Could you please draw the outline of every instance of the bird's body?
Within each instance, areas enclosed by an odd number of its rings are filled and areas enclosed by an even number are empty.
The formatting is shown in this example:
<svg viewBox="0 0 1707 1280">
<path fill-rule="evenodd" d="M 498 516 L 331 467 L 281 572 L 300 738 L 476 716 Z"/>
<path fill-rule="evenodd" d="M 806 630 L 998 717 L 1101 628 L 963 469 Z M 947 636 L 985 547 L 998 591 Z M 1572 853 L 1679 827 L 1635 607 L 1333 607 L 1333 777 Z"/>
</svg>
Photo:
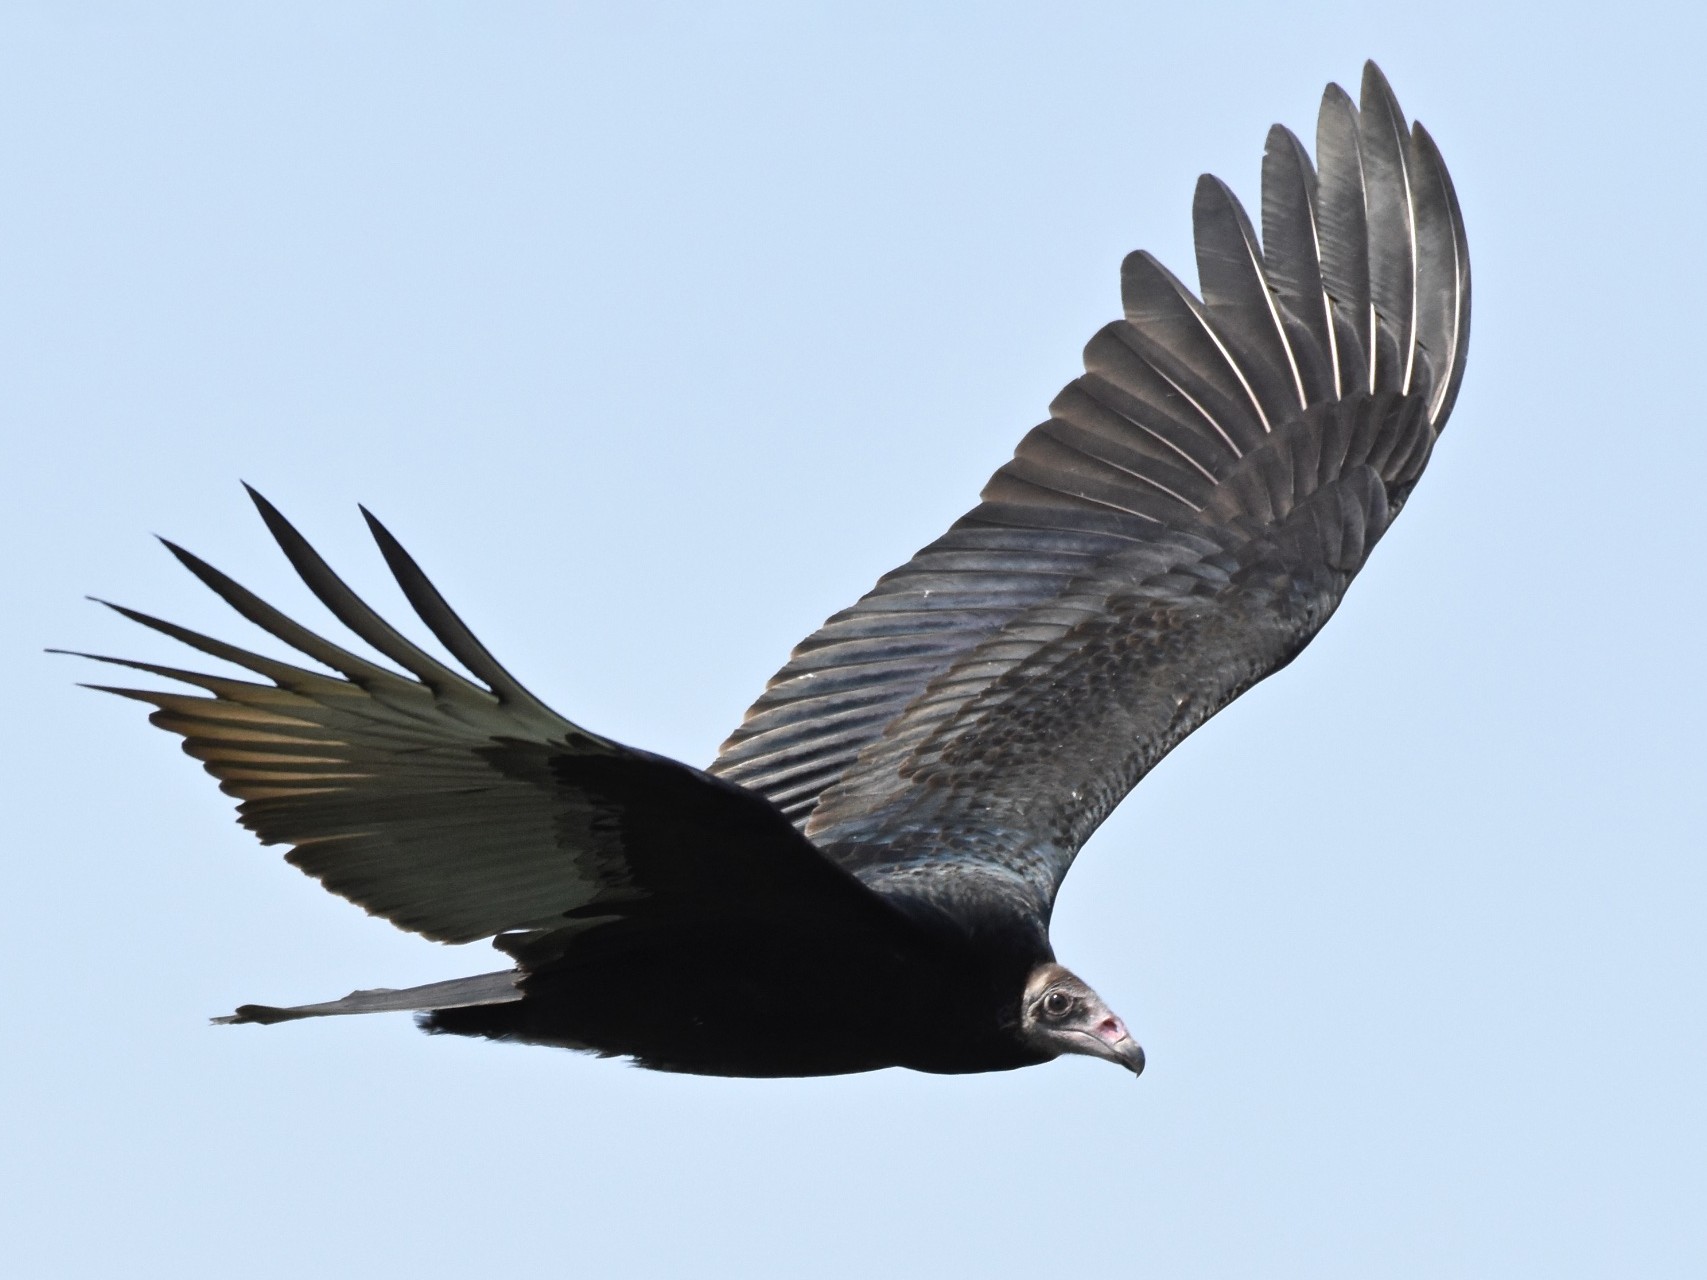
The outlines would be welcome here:
<svg viewBox="0 0 1707 1280">
<path fill-rule="evenodd" d="M 1049 1056 L 1015 1038 L 1018 992 L 1031 969 L 1005 947 L 984 948 L 926 927 L 898 929 L 887 943 L 857 931 L 827 932 L 783 926 L 773 919 L 656 928 L 626 920 L 589 933 L 581 944 L 529 972 L 526 1001 L 439 1010 L 424 1017 L 426 1029 L 621 1054 L 654 1069 L 737 1076 L 809 1076 L 857 1072 L 893 1066 L 953 1074 L 1009 1069 L 1043 1062 Z"/>
<path fill-rule="evenodd" d="M 1263 169 L 1262 243 L 1230 191 L 1205 177 L 1194 202 L 1201 300 L 1146 254 L 1132 254 L 1122 271 L 1126 316 L 1092 339 L 1085 366 L 963 519 L 799 646 L 707 771 L 616 744 L 543 706 L 492 659 L 388 532 L 368 519 L 406 597 L 462 671 L 414 646 L 355 596 L 272 506 L 255 496 L 266 523 L 308 586 L 389 668 L 308 632 L 188 552 L 173 552 L 242 615 L 337 674 L 286 665 L 126 609 L 126 616 L 266 678 L 268 684 L 128 662 L 201 688 L 207 696 L 130 689 L 239 800 L 242 821 L 328 888 L 402 927 L 448 943 L 492 938 L 514 969 L 406 991 L 370 990 L 317 1006 L 243 1006 L 230 1022 L 414 1009 L 427 1029 L 624 1055 L 658 1069 L 729 1075 L 816 1075 L 899 1066 L 944 1073 L 1011 1069 L 1077 1051 L 1141 1070 L 1143 1051 L 1097 995 L 1055 961 L 1047 930 L 1056 892 L 1083 842 L 1138 780 L 1201 722 L 1294 657 L 1324 624 L 1416 483 L 1456 397 L 1468 335 L 1469 267 L 1455 195 L 1428 134 L 1409 127 L 1371 64 L 1359 108 L 1330 86 L 1318 128 L 1319 171 L 1286 130 L 1272 131 Z"/>
</svg>

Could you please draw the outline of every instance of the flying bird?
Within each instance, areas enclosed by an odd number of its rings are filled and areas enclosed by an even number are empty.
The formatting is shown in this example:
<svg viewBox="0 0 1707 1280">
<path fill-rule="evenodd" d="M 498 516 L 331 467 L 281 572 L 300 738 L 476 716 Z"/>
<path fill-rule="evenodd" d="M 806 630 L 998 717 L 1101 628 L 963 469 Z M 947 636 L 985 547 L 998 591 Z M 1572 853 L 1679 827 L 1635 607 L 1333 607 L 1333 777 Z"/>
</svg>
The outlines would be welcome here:
<svg viewBox="0 0 1707 1280">
<path fill-rule="evenodd" d="M 245 1004 L 221 1022 L 264 1023 L 331 1015 L 415 1010 L 425 1030 L 625 1056 L 650 1069 L 732 1076 L 806 1076 L 900 1066 L 942 1074 L 1004 1070 L 1083 1053 L 1141 1072 L 1145 1055 L 1123 1021 L 1053 954 L 1048 929 L 1055 896 L 1081 845 L 1144 774 L 1212 714 L 1296 656 L 1330 617 L 1421 475 L 1460 389 L 1469 329 L 1470 274 L 1460 208 L 1435 144 L 1420 124 L 1408 127 L 1383 75 L 1368 63 L 1357 102 L 1331 84 L 1320 105 L 1315 158 L 1281 125 L 1269 132 L 1262 170 L 1261 237 L 1227 185 L 1204 175 L 1194 194 L 1197 295 L 1144 251 L 1122 265 L 1123 315 L 1089 341 L 1084 366 L 962 519 L 800 644 L 705 770 L 624 745 L 568 721 L 533 696 L 482 646 L 389 531 L 363 511 L 401 591 L 452 661 L 420 649 L 354 594 L 271 503 L 252 495 L 271 534 L 313 594 L 383 662 L 313 633 L 183 548 L 172 554 L 240 615 L 327 670 L 287 664 L 119 605 L 118 613 L 260 680 L 89 655 L 190 686 L 196 693 L 96 686 L 141 702 L 236 799 L 241 823 L 328 889 L 401 928 L 447 944 L 490 939 L 512 967 L 461 979 L 292 1007 Z"/>
</svg>

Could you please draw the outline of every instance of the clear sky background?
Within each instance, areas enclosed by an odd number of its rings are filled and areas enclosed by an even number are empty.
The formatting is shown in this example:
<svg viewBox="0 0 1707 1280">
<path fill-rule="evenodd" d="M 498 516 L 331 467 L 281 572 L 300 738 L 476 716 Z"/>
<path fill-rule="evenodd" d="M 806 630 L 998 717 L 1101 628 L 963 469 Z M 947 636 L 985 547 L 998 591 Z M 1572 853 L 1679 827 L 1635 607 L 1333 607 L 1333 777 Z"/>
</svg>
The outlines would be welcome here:
<svg viewBox="0 0 1707 1280">
<path fill-rule="evenodd" d="M 1457 3 L 882 5 L 12 4 L 0 8 L 0 410 L 7 733 L 0 919 L 0 1268 L 17 1277 L 394 1276 L 486 1272 L 597 1276 L 1698 1276 L 1707 1271 L 1707 864 L 1702 848 L 1703 159 L 1699 14 L 1692 6 Z M 406 1017 L 225 1030 L 205 1021 L 243 1001 L 298 1002 L 493 968 L 490 951 L 422 943 L 329 896 L 239 829 L 215 785 L 133 706 L 71 687 L 107 674 L 40 651 L 49 644 L 180 661 L 172 646 L 81 600 L 92 592 L 248 643 L 254 635 L 149 539 L 168 534 L 316 625 L 323 623 L 237 486 L 255 482 L 382 608 L 406 616 L 355 511 L 371 504 L 518 677 L 591 729 L 703 764 L 795 641 L 965 510 L 1118 309 L 1118 261 L 1142 245 L 1191 278 L 1189 199 L 1199 171 L 1221 174 L 1253 205 L 1265 128 L 1280 119 L 1309 137 L 1324 82 L 1352 84 L 1370 55 L 1439 141 L 1461 192 L 1476 267 L 1473 341 L 1458 410 L 1416 497 L 1320 640 L 1170 757 L 1093 840 L 1060 899 L 1056 950 L 1133 1023 L 1152 1061 L 1140 1082 L 1090 1059 L 976 1079 L 902 1074 L 772 1083 L 670 1078 L 565 1053 L 420 1037 Z"/>
</svg>

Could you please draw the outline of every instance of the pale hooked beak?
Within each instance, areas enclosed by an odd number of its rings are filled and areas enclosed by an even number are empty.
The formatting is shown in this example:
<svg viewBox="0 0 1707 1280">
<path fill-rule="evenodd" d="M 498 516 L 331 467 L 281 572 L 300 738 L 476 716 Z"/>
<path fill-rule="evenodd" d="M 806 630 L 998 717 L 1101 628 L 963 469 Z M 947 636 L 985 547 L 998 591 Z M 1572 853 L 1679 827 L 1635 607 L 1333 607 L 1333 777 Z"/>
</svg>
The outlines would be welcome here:
<svg viewBox="0 0 1707 1280">
<path fill-rule="evenodd" d="M 1091 1053 L 1125 1067 L 1136 1076 L 1141 1075 L 1146 1063 L 1145 1054 L 1141 1046 L 1131 1034 L 1121 1019 L 1110 1012 L 1087 1033 L 1096 1043 Z"/>
</svg>

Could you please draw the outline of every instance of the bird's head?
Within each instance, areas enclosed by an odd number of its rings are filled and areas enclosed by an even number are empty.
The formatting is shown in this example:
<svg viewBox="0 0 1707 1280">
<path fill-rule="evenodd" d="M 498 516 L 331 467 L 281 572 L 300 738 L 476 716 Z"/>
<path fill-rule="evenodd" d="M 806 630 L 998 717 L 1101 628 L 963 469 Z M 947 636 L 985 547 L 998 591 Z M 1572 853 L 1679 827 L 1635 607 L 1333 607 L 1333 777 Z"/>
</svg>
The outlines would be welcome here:
<svg viewBox="0 0 1707 1280">
<path fill-rule="evenodd" d="M 1145 1065 L 1145 1054 L 1124 1023 L 1087 984 L 1060 964 L 1050 963 L 1037 966 L 1029 976 L 1021 1002 L 1020 1035 L 1031 1046 L 1052 1057 L 1068 1052 L 1104 1058 L 1140 1075 Z"/>
</svg>

